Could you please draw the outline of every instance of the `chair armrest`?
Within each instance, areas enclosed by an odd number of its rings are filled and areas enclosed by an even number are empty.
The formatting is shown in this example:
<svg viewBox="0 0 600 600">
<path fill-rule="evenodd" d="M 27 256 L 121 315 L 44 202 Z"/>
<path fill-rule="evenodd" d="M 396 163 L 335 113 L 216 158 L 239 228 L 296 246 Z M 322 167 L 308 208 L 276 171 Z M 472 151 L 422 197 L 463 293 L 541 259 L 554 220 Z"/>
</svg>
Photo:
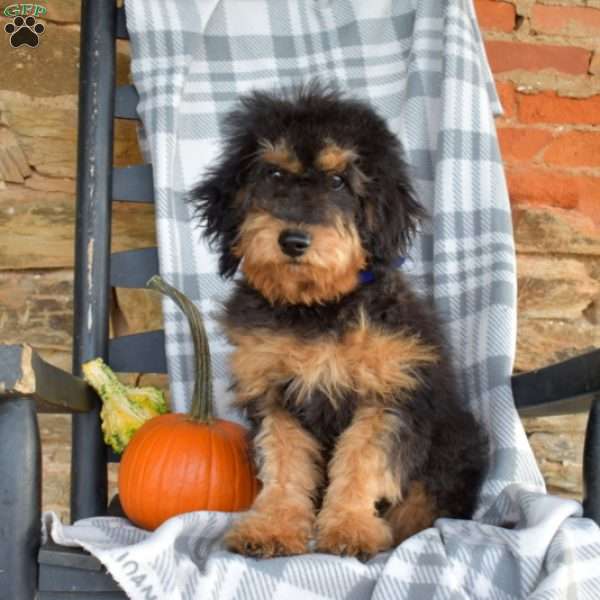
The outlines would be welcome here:
<svg viewBox="0 0 600 600">
<path fill-rule="evenodd" d="M 520 416 L 545 416 L 588 412 L 594 399 L 600 397 L 600 350 L 596 350 L 556 364 L 526 373 L 516 375 L 512 377 L 512 387 L 515 404 Z"/>
<path fill-rule="evenodd" d="M 600 525 L 600 350 L 595 350 L 559 363 L 530 372 L 517 375 L 512 378 L 512 387 L 515 404 L 521 416 L 546 416 L 589 412 L 585 441 L 583 464 L 584 497 L 583 501 L 584 515 Z"/>
<path fill-rule="evenodd" d="M 2 508 L 0 512 L 0 597 L 30 599 L 37 597 L 35 593 L 37 586 L 37 556 L 41 535 L 41 452 L 39 431 L 36 414 L 36 401 L 32 398 L 26 397 L 0 398 L 0 496 Z"/>
<path fill-rule="evenodd" d="M 86 412 L 93 408 L 97 402 L 95 392 L 85 381 L 66 372 L 46 362 L 27 344 L 20 345 L 0 345 L 0 401 L 13 398 L 31 398 L 36 400 L 38 412 Z"/>
</svg>

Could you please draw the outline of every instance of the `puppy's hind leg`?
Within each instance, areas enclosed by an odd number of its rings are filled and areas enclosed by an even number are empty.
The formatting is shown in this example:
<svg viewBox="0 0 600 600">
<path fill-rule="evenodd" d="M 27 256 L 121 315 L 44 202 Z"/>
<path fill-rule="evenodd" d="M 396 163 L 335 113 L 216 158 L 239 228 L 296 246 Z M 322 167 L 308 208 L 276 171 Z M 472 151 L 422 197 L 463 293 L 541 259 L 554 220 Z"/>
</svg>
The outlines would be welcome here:
<svg viewBox="0 0 600 600">
<path fill-rule="evenodd" d="M 317 441 L 290 415 L 282 410 L 277 410 L 264 417 L 254 444 L 261 461 L 258 474 L 263 486 L 250 511 L 235 524 L 225 536 L 225 542 L 230 550 L 251 556 L 266 557 L 307 553 L 307 546 L 314 526 L 315 512 L 313 499 L 322 480 L 321 461 L 321 449 Z"/>
<path fill-rule="evenodd" d="M 406 539 L 419 532 L 432 526 L 435 519 L 441 516 L 443 516 L 437 508 L 435 501 L 421 482 L 411 482 L 408 493 L 404 499 L 391 507 L 387 510 L 384 516 L 385 520 L 390 524 L 393 535 L 394 545 L 398 545 Z"/>
</svg>

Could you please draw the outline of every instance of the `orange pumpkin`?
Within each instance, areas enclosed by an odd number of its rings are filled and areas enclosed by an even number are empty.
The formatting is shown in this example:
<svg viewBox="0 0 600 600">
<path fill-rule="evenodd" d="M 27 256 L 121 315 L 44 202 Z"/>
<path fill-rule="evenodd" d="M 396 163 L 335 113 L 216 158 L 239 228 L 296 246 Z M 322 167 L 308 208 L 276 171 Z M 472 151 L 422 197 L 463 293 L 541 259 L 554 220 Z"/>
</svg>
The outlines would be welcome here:
<svg viewBox="0 0 600 600">
<path fill-rule="evenodd" d="M 206 335 L 199 312 L 187 298 L 159 278 L 154 276 L 147 285 L 171 297 L 189 317 L 196 356 L 196 381 L 190 414 L 174 413 L 158 416 L 146 422 L 135 434 L 123 453 L 119 471 L 119 496 L 124 512 L 131 521 L 146 529 L 154 529 L 171 517 L 187 512 L 201 510 L 226 511 L 240 511 L 250 508 L 258 490 L 258 483 L 249 452 L 246 429 L 234 422 L 213 418 L 211 368 Z"/>
</svg>

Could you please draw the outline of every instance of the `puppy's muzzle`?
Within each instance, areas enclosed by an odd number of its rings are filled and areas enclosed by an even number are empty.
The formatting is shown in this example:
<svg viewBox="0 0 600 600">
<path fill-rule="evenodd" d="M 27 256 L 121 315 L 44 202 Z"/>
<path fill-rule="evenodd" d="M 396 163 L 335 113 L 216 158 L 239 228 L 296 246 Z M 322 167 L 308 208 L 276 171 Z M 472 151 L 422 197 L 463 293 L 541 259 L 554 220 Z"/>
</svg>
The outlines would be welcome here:
<svg viewBox="0 0 600 600">
<path fill-rule="evenodd" d="M 279 234 L 278 242 L 283 252 L 287 255 L 293 258 L 297 258 L 303 255 L 309 247 L 311 243 L 311 237 L 308 233 L 298 230 L 286 229 Z"/>
</svg>

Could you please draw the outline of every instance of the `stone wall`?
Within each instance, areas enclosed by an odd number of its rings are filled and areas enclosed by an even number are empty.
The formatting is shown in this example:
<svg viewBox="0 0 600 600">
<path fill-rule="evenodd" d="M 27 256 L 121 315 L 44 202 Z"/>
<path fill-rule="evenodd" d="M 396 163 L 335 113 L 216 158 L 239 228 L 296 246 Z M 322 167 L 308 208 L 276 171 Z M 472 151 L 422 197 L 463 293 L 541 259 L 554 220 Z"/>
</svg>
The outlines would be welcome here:
<svg viewBox="0 0 600 600">
<path fill-rule="evenodd" d="M 474 0 L 505 113 L 497 122 L 513 207 L 519 271 L 519 329 L 516 371 L 528 370 L 600 346 L 600 228 L 600 50 L 597 46 L 600 32 L 600 0 L 505 1 Z M 10 48 L 2 30 L 8 19 L 0 17 L 0 72 L 5 74 L 0 83 L 0 342 L 29 342 L 54 364 L 69 369 L 71 357 L 73 241 L 79 40 L 79 0 L 53 0 L 47 3 L 46 31 L 38 48 Z M 570 496 L 581 497 L 580 471 L 585 415 L 547 419 L 527 419 L 525 424 L 551 491 Z M 70 422 L 67 416 L 40 416 L 44 449 L 44 507 L 67 517 Z M 153 216 L 149 207 L 117 204 L 114 208 L 113 248 L 117 250 L 151 245 L 155 242 Z M 116 290 L 112 326 L 121 333 L 154 328 L 160 321 L 157 304 L 143 292 Z M 141 163 L 134 123 L 117 123 L 114 163 L 121 165 Z M 128 44 L 118 43 L 118 82 L 128 82 Z"/>
<path fill-rule="evenodd" d="M 474 0 L 504 112 L 497 125 L 513 210 L 518 256 L 518 338 L 515 371 L 524 371 L 566 358 L 596 347 L 600 344 L 599 312 L 600 286 L 600 83 L 600 2 L 596 0 Z M 581 460 L 586 419 L 584 415 L 546 419 L 525 419 L 525 426 L 551 491 L 577 497 L 581 496 Z"/>
</svg>

